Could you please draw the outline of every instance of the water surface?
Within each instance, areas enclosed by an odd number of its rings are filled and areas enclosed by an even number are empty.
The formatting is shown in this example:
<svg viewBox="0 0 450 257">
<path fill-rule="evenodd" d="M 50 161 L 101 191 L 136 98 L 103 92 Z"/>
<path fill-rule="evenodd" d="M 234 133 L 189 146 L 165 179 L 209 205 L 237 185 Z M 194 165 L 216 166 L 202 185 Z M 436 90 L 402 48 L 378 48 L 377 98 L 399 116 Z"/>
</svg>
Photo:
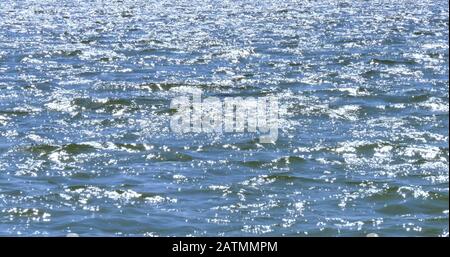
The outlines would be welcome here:
<svg viewBox="0 0 450 257">
<path fill-rule="evenodd" d="M 448 2 L 443 0 L 429 1 L 388 0 L 308 1 L 243 0 L 225 1 L 143 1 L 2 0 L 0 4 L 0 235 L 43 235 L 58 236 L 73 232 L 85 236 L 173 236 L 361 236 L 373 232 L 386 236 L 448 236 L 449 206 L 449 179 Z M 176 135 L 170 131 L 170 101 L 182 91 L 201 89 L 205 95 L 222 97 L 276 95 L 284 109 L 277 143 L 260 145 L 256 134 L 205 135 L 201 134 Z"/>
</svg>

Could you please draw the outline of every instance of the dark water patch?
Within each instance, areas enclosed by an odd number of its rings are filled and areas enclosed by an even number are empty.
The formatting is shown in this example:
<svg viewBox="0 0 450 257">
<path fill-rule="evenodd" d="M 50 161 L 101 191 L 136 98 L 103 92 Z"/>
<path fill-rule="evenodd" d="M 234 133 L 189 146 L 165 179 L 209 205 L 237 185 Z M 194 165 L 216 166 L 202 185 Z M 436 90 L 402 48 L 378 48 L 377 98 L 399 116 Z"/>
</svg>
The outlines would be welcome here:
<svg viewBox="0 0 450 257">
<path fill-rule="evenodd" d="M 412 65 L 416 64 L 416 62 L 412 60 L 402 59 L 379 59 L 375 58 L 370 61 L 378 64 L 391 65 L 397 65 L 401 64 L 408 65 Z"/>
<path fill-rule="evenodd" d="M 298 178 L 297 177 L 292 175 L 293 174 L 285 173 L 277 173 L 279 174 L 274 174 L 268 175 L 268 179 L 274 179 L 279 182 L 293 182 L 298 180 Z"/>
<path fill-rule="evenodd" d="M 394 204 L 392 203 L 376 210 L 376 211 L 385 215 L 392 216 L 397 216 L 410 214 L 410 213 L 414 211 L 409 207 L 403 204 Z"/>
<path fill-rule="evenodd" d="M 41 144 L 39 145 L 33 145 L 25 149 L 28 151 L 41 155 L 45 155 L 49 154 L 54 151 L 58 149 L 59 147 L 55 145 Z"/>
<path fill-rule="evenodd" d="M 93 146 L 84 144 L 69 144 L 62 147 L 62 150 L 66 151 L 69 154 L 77 154 L 94 151 L 95 149 Z"/>
<path fill-rule="evenodd" d="M 158 162 L 188 162 L 193 161 L 193 157 L 190 155 L 185 153 L 177 152 L 160 152 L 156 154 L 156 156 L 151 158 L 151 160 Z"/>
<path fill-rule="evenodd" d="M 33 113 L 32 111 L 20 110 L 0 110 L 0 114 L 3 114 L 9 116 L 25 116 L 29 115 Z"/>
</svg>

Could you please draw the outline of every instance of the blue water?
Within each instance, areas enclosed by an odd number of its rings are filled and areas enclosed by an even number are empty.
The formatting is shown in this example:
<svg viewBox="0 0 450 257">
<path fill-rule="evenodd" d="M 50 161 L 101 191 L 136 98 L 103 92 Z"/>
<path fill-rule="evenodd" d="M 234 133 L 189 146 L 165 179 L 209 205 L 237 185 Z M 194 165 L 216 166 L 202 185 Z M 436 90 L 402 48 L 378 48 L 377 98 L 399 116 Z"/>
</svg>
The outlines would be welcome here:
<svg viewBox="0 0 450 257">
<path fill-rule="evenodd" d="M 0 235 L 40 235 L 59 236 L 74 232 L 84 236 L 362 236 L 372 232 L 384 236 L 448 236 L 449 230 L 449 62 L 449 9 L 447 0 L 426 1 L 390 0 L 305 1 L 245 0 L 215 1 L 124 0 L 120 1 L 24 0 L 1 0 L 0 5 Z M 170 101 L 181 92 L 198 89 L 210 97 L 276 95 L 282 108 L 278 140 L 273 144 L 259 144 L 258 134 L 246 133 L 176 135 L 170 129 Z"/>
</svg>

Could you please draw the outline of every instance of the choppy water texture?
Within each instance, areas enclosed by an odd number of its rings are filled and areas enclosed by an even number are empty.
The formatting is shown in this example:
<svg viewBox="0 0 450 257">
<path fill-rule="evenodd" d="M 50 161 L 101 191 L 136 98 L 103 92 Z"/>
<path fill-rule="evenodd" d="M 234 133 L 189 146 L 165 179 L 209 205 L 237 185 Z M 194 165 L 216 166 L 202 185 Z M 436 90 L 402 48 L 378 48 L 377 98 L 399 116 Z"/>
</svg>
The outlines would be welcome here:
<svg viewBox="0 0 450 257">
<path fill-rule="evenodd" d="M 72 231 L 81 235 L 180 236 L 250 236 L 254 235 L 361 236 L 373 232 L 386 236 L 448 236 L 449 208 L 449 177 L 448 4 L 446 0 L 428 1 L 197 1 L 139 0 L 107 1 L 37 0 L 33 1 L 3 0 L 0 4 L 0 235 L 64 235 Z M 222 97 L 277 95 L 284 110 L 277 144 L 260 145 L 256 134 L 207 135 L 203 134 L 174 135 L 170 130 L 170 100 L 181 92 L 202 88 L 204 94 Z"/>
</svg>

